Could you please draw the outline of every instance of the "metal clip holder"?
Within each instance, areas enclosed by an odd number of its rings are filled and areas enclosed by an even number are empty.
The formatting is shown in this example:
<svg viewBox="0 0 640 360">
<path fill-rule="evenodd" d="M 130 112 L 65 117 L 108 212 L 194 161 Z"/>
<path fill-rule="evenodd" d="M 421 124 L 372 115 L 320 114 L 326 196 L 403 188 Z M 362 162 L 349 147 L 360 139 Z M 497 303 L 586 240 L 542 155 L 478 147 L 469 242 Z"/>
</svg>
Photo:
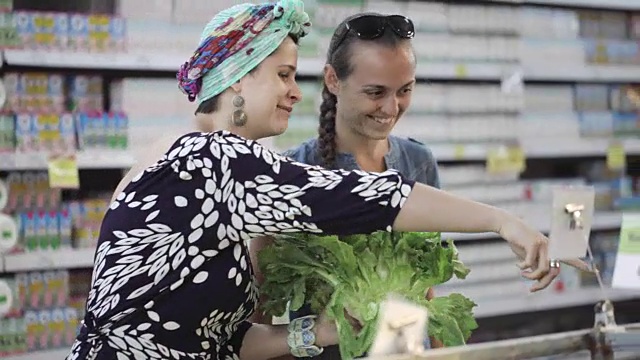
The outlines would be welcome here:
<svg viewBox="0 0 640 360">
<path fill-rule="evenodd" d="M 583 229 L 582 213 L 585 209 L 584 205 L 580 204 L 572 203 L 565 205 L 565 212 L 570 215 L 569 230 Z"/>
<path fill-rule="evenodd" d="M 604 300 L 597 303 L 594 308 L 594 327 L 590 339 L 592 342 L 588 346 L 591 353 L 591 360 L 636 359 L 640 358 L 640 324 L 634 324 L 623 326 L 617 325 L 615 318 L 615 313 L 613 303 L 608 300 Z"/>
</svg>

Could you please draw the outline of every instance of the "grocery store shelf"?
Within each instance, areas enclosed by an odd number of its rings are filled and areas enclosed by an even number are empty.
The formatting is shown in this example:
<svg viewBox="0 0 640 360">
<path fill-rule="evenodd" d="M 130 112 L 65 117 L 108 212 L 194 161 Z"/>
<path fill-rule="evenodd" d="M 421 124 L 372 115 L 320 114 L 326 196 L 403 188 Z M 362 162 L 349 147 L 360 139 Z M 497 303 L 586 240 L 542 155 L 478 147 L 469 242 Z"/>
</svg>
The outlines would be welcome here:
<svg viewBox="0 0 640 360">
<path fill-rule="evenodd" d="M 640 1 L 636 0 L 521 0 L 519 3 L 537 5 L 552 5 L 574 7 L 584 7 L 604 9 L 631 10 L 640 10 Z"/>
<path fill-rule="evenodd" d="M 532 136 L 526 139 L 521 139 L 520 144 L 527 158 L 560 158 L 605 156 L 613 140 L 601 138 L 583 139 L 553 138 L 545 139 Z M 474 161 L 485 160 L 489 149 L 496 145 L 490 144 L 430 144 L 429 147 L 431 149 L 438 161 Z M 640 154 L 640 139 L 627 139 L 621 141 L 628 155 L 636 155 Z"/>
<path fill-rule="evenodd" d="M 5 62 L 9 65 L 34 67 L 120 70 L 174 72 L 187 60 L 190 54 L 172 54 L 160 53 L 156 54 L 112 53 L 87 53 L 56 51 L 15 50 L 5 50 L 4 55 Z M 453 62 L 437 63 L 426 62 L 419 65 L 417 76 L 421 78 L 440 79 L 498 80 L 512 73 L 518 68 L 512 64 L 486 63 L 457 63 Z M 298 75 L 303 76 L 320 76 L 324 65 L 324 59 L 300 58 L 298 62 Z"/>
<path fill-rule="evenodd" d="M 86 249 L 68 249 L 53 251 L 43 251 L 4 255 L 4 272 L 13 272 L 34 271 L 54 269 L 89 268 L 93 267 L 93 263 L 95 248 L 88 248 Z"/>
<path fill-rule="evenodd" d="M 110 151 L 112 150 L 96 151 L 90 151 L 80 152 L 76 154 L 78 168 L 83 169 L 108 169 L 129 168 L 135 163 L 135 159 L 131 153 L 124 151 Z M 3 154 L 0 158 L 0 171 L 25 170 L 34 170 L 47 169 L 48 158 L 48 154 Z"/>
<path fill-rule="evenodd" d="M 4 60 L 8 65 L 19 66 L 54 68 L 102 69 L 107 70 L 177 71 L 182 63 L 186 61 L 189 55 L 156 54 L 112 53 L 88 53 L 63 51 L 23 50 L 4 50 Z"/>
<path fill-rule="evenodd" d="M 613 211 L 607 212 L 596 212 L 592 226 L 592 231 L 599 231 L 619 229 L 622 222 L 622 213 Z M 441 238 L 445 239 L 449 238 L 455 241 L 469 241 L 496 238 L 499 236 L 493 233 L 475 233 L 471 234 L 451 233 L 443 233 Z M 550 231 L 550 217 L 537 216 L 526 218 L 526 221 L 534 227 L 546 234 Z"/>
<path fill-rule="evenodd" d="M 426 62 L 420 61 L 417 67 L 416 73 L 416 77 L 420 79 L 434 80 L 435 79 L 445 80 L 449 79 L 486 81 L 498 81 L 513 75 L 516 72 L 520 71 L 521 67 L 516 64 L 498 63 L 475 63 L 453 62 Z"/>
<path fill-rule="evenodd" d="M 550 67 L 547 63 L 519 65 L 515 63 L 469 62 L 436 62 L 420 61 L 417 70 L 417 77 L 423 79 L 499 81 L 521 70 L 525 80 L 536 81 L 627 81 L 640 80 L 640 66 L 622 65 L 556 64 Z M 174 72 L 188 59 L 189 54 L 145 53 L 83 53 L 79 52 L 24 50 L 4 50 L 4 60 L 8 65 L 19 66 L 53 68 L 69 68 L 99 70 L 116 70 Z M 298 62 L 298 72 L 300 76 L 320 76 L 324 65 L 324 59 L 300 58 Z"/>
<path fill-rule="evenodd" d="M 41 351 L 26 353 L 24 354 L 5 357 L 2 357 L 3 360 L 62 360 L 66 358 L 70 353 L 70 349 L 58 349 L 56 350 Z"/>
<path fill-rule="evenodd" d="M 631 82 L 640 81 L 640 66 L 636 65 L 608 65 L 570 64 L 554 63 L 552 67 L 547 63 L 545 64 L 527 64 L 523 65 L 524 80 L 529 81 L 583 81 L 606 82 Z"/>
<path fill-rule="evenodd" d="M 595 288 L 568 290 L 563 293 L 552 293 L 544 291 L 527 295 L 522 297 L 510 297 L 502 298 L 496 297 L 482 301 L 481 299 L 475 302 L 479 305 L 475 310 L 475 314 L 477 318 L 483 318 L 529 312 L 533 312 L 595 304 L 602 299 L 602 291 L 596 287 Z M 640 290 L 628 290 L 606 289 L 606 294 L 613 302 L 640 299 Z"/>
<path fill-rule="evenodd" d="M 3 260 L 0 256 L 0 264 L 5 263 L 2 268 L 6 272 L 37 271 L 39 270 L 73 268 L 91 268 L 93 265 L 93 261 L 95 249 L 91 248 L 85 249 L 69 249 L 54 251 L 40 251 L 36 252 L 5 255 Z M 621 221 L 621 214 L 617 212 L 601 212 L 596 214 L 593 226 L 593 231 L 613 229 L 619 228 Z M 467 241 L 496 238 L 497 234 L 489 233 L 469 234 L 447 233 L 443 233 L 443 238 L 450 238 L 457 241 Z M 528 219 L 529 223 L 545 232 L 549 231 L 549 220 L 542 216 L 539 216 Z"/>
</svg>

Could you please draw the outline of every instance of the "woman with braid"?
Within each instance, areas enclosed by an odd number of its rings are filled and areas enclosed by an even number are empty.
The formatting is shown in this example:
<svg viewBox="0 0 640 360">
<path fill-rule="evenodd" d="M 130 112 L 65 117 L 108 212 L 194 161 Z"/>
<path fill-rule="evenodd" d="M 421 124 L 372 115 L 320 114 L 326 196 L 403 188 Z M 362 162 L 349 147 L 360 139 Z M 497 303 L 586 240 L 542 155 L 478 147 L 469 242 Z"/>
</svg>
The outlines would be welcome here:
<svg viewBox="0 0 640 360">
<path fill-rule="evenodd" d="M 338 25 L 330 41 L 325 68 L 318 136 L 284 153 L 297 161 L 313 165 L 320 165 L 328 168 L 349 170 L 360 169 L 367 171 L 382 172 L 388 169 L 395 169 L 412 180 L 436 187 L 440 186 L 436 160 L 428 148 L 415 140 L 389 135 L 410 104 L 415 83 L 416 60 L 411 43 L 414 31 L 411 19 L 397 15 L 386 16 L 373 13 L 351 15 Z M 320 357 L 324 359 L 341 359 L 336 345 L 326 349 Z M 299 310 L 290 314 L 292 318 L 310 314 L 309 306 L 305 306 Z M 440 343 L 431 338 L 431 347 L 441 347 Z M 259 241 L 251 244 L 252 248 L 263 248 Z M 433 289 L 428 289 L 427 298 L 433 297 Z"/>
<path fill-rule="evenodd" d="M 298 41 L 308 33 L 311 25 L 301 0 L 282 0 L 260 4 L 242 3 L 219 12 L 204 28 L 197 49 L 177 71 L 178 88 L 197 105 L 195 120 L 204 131 L 181 134 L 169 145 L 150 146 L 118 185 L 101 225 L 84 319 L 66 360 L 159 359 L 190 360 L 262 360 L 281 356 L 314 357 L 339 341 L 336 324 L 325 316 L 303 316 L 292 319 L 290 326 L 273 326 L 250 321 L 258 302 L 258 291 L 247 243 L 254 238 L 296 232 L 329 235 L 367 234 L 376 231 L 494 232 L 506 240 L 520 260 L 525 277 L 537 280 L 531 291 L 545 289 L 560 271 L 547 256 L 548 239 L 516 216 L 498 208 L 467 200 L 412 180 L 393 169 L 372 172 L 324 169 L 292 160 L 260 145 L 257 141 L 286 131 L 292 109 L 302 98 L 295 78 L 298 54 Z M 372 120 L 385 126 L 387 113 L 386 105 Z M 587 265 L 577 260 L 568 263 L 588 270 Z M 332 92 L 340 91 L 340 83 L 336 81 Z M 359 36 L 371 36 L 370 32 L 361 31 Z"/>
</svg>

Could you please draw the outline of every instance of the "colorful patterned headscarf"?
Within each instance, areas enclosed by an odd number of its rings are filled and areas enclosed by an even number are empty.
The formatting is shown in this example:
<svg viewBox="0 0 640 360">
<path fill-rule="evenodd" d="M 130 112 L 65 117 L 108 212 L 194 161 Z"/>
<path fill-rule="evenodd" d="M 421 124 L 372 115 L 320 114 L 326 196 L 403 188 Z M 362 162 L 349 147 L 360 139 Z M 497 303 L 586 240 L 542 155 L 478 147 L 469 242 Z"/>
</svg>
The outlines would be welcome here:
<svg viewBox="0 0 640 360">
<path fill-rule="evenodd" d="M 182 65 L 177 75 L 179 86 L 192 103 L 197 98 L 199 104 L 221 93 L 256 67 L 268 56 L 275 51 L 290 33 L 300 38 L 306 35 L 311 25 L 308 14 L 304 10 L 304 3 L 300 0 L 280 0 L 280 1 L 256 5 L 248 3 L 237 5 L 220 12 L 208 23 L 202 33 L 200 45 L 188 62 Z"/>
</svg>

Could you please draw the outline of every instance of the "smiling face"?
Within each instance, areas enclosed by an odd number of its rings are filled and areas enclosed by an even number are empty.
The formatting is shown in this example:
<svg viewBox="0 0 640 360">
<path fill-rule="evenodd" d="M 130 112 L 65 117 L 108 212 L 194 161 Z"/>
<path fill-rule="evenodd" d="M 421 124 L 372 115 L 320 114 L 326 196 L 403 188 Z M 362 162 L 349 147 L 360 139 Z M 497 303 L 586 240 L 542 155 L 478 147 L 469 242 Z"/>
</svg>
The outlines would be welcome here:
<svg viewBox="0 0 640 360">
<path fill-rule="evenodd" d="M 350 62 L 352 71 L 345 79 L 338 81 L 336 77 L 328 76 L 337 82 L 335 94 L 337 95 L 336 120 L 336 126 L 368 139 L 377 140 L 385 140 L 393 128 L 410 104 L 412 92 L 415 82 L 415 57 L 409 41 L 402 41 L 392 46 L 371 41 L 356 41 L 351 45 Z"/>
<path fill-rule="evenodd" d="M 287 129 L 289 117 L 294 105 L 301 100 L 301 91 L 295 80 L 298 53 L 297 46 L 291 38 L 287 37 L 276 51 L 262 62 L 254 72 L 242 78 L 238 84 L 239 93 L 245 98 L 244 111 L 247 115 L 248 121 L 246 126 L 250 128 L 250 132 L 257 138 L 273 136 L 281 134 Z"/>
</svg>

